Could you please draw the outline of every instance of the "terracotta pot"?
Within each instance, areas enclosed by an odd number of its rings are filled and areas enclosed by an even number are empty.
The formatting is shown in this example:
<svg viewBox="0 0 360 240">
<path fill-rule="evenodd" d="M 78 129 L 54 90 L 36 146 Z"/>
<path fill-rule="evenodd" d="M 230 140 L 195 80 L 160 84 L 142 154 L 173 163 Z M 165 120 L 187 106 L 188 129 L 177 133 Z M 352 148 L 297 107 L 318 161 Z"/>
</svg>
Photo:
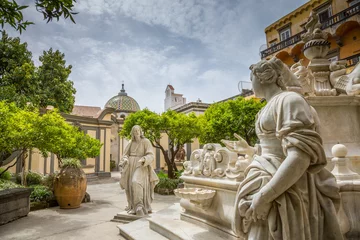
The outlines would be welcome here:
<svg viewBox="0 0 360 240">
<path fill-rule="evenodd" d="M 87 182 L 86 175 L 82 169 L 79 169 L 70 167 L 66 167 L 61 169 L 60 173 L 57 175 L 54 181 L 54 194 L 58 203 L 61 208 L 70 209 L 79 207 L 83 199 L 86 192 Z"/>
</svg>

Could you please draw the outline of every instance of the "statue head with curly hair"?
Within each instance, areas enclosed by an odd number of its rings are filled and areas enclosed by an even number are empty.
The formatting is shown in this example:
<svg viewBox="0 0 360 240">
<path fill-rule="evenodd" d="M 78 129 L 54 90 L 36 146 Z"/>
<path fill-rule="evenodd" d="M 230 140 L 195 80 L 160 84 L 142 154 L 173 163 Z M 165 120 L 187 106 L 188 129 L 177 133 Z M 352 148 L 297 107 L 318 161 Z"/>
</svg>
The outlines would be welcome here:
<svg viewBox="0 0 360 240">
<path fill-rule="evenodd" d="M 262 60 L 259 62 L 250 66 L 251 74 L 251 78 L 254 92 L 257 97 L 264 97 L 263 94 L 264 88 L 275 85 L 279 88 L 284 91 L 288 90 L 297 92 L 301 93 L 301 86 L 299 82 L 296 77 L 290 70 L 282 61 L 275 57 L 274 57 L 269 60 Z"/>
</svg>

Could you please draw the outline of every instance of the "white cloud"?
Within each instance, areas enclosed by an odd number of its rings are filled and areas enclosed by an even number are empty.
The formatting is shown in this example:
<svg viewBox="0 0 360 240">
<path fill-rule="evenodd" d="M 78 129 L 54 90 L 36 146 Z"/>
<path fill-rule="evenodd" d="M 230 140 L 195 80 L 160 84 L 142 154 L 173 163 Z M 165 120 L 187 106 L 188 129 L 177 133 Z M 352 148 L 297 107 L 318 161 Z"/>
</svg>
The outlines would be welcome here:
<svg viewBox="0 0 360 240">
<path fill-rule="evenodd" d="M 107 100 L 118 93 L 124 80 L 127 93 L 137 100 L 142 108 L 147 107 L 158 112 L 163 111 L 164 92 L 167 84 L 171 83 L 175 88 L 175 92 L 184 94 L 188 101 L 195 101 L 199 98 L 206 102 L 213 102 L 238 94 L 238 81 L 249 81 L 249 65 L 259 60 L 258 49 L 265 41 L 264 27 L 307 0 L 293 1 L 278 0 L 274 1 L 247 1 L 235 0 L 231 1 L 209 0 L 203 1 L 187 0 L 84 0 L 76 2 L 76 11 L 80 12 L 75 17 L 76 25 L 68 19 L 46 24 L 42 19 L 42 15 L 31 5 L 24 13 L 25 18 L 36 23 L 21 35 L 21 39 L 27 42 L 36 63 L 43 50 L 51 48 L 58 49 L 65 54 L 67 63 L 73 65 L 72 73 L 70 79 L 74 81 L 77 91 L 75 104 L 98 106 L 103 107 Z"/>
</svg>

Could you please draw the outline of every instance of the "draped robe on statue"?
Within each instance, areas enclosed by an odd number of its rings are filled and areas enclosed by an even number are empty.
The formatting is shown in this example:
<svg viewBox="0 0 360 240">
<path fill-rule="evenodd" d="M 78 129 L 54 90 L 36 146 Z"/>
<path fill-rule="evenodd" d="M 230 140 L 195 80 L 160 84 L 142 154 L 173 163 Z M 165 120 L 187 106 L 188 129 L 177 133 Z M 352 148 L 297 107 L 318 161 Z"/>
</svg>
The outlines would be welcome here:
<svg viewBox="0 0 360 240">
<path fill-rule="evenodd" d="M 143 208 L 143 214 L 146 215 L 152 211 L 151 204 L 154 198 L 154 189 L 159 180 L 156 174 L 151 165 L 154 159 L 153 148 L 149 140 L 145 138 L 142 138 L 138 141 L 130 141 L 125 149 L 123 157 L 128 159 L 128 164 L 125 165 L 121 175 L 120 182 L 121 189 L 125 189 L 128 205 L 127 211 L 131 213 L 135 213 L 139 206 Z M 145 161 L 144 164 L 138 162 L 142 157 Z"/>
<path fill-rule="evenodd" d="M 301 95 L 293 92 L 281 92 L 273 97 L 259 113 L 256 122 L 256 132 L 260 140 L 261 155 L 255 155 L 253 161 L 246 170 L 246 177 L 239 187 L 236 198 L 236 205 L 235 220 L 233 224 L 234 231 L 239 235 L 249 239 L 265 240 L 269 239 L 304 240 L 319 240 L 342 239 L 336 215 L 340 202 L 339 190 L 334 177 L 329 171 L 325 169 L 326 159 L 320 134 L 316 131 L 318 127 L 317 114 Z M 286 158 L 287 148 L 296 147 L 310 156 L 310 166 L 297 182 L 273 201 L 267 220 L 259 220 L 255 222 L 245 218 L 245 212 L 250 207 L 253 196 L 272 179 L 281 164 Z"/>
</svg>

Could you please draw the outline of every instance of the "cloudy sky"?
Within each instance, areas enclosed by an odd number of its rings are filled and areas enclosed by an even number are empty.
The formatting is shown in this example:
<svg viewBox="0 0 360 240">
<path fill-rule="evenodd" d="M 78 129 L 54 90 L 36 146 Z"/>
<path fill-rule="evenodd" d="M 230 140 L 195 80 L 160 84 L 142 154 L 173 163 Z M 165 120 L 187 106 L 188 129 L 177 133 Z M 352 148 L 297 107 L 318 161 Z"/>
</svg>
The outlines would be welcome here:
<svg viewBox="0 0 360 240">
<path fill-rule="evenodd" d="M 249 65 L 259 61 L 259 47 L 265 43 L 264 28 L 281 17 L 307 2 L 306 0 L 159 0 L 77 0 L 76 11 L 80 13 L 75 16 L 76 25 L 69 20 L 56 21 L 47 24 L 32 5 L 24 13 L 24 18 L 35 23 L 20 36 L 22 41 L 26 41 L 33 54 L 34 62 L 38 64 L 38 58 L 42 51 L 50 48 L 57 49 L 64 53 L 68 64 L 73 66 L 70 78 L 74 83 L 77 90 L 76 97 L 76 105 L 98 106 L 103 108 L 108 99 L 118 94 L 123 80 L 128 94 L 137 100 L 141 108 L 147 107 L 151 110 L 158 112 L 163 111 L 166 85 L 173 84 L 176 93 L 183 93 L 188 102 L 195 101 L 199 98 L 204 102 L 211 103 L 238 94 L 238 81 L 249 81 Z M 17 32 L 9 31 L 9 35 L 17 36 Z"/>
</svg>

